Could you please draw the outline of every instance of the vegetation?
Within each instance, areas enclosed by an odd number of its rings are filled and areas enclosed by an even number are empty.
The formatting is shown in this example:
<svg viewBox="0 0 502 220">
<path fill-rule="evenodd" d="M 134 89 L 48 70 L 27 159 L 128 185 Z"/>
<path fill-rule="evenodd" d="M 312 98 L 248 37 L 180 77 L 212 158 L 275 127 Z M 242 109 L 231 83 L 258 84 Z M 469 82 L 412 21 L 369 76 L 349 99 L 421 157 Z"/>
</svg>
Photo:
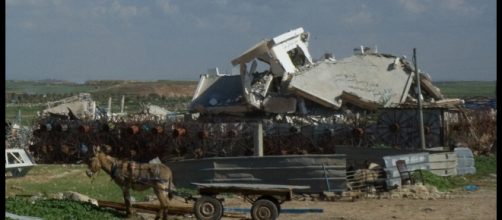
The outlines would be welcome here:
<svg viewBox="0 0 502 220">
<path fill-rule="evenodd" d="M 496 182 L 486 183 L 486 179 L 488 175 L 492 174 L 496 174 L 496 155 L 491 155 L 489 156 L 475 156 L 475 163 L 476 173 L 472 175 L 458 176 L 448 176 L 444 177 L 435 175 L 429 171 L 422 171 L 423 176 L 425 184 L 433 185 L 440 191 L 448 191 L 462 187 L 466 185 L 473 184 L 481 184 L 487 187 L 496 187 Z M 417 177 L 418 173 L 414 173 L 416 179 Z"/>
<path fill-rule="evenodd" d="M 15 197 L 10 197 L 5 200 L 5 205 L 6 211 L 20 215 L 39 217 L 45 219 L 121 219 L 124 215 L 124 214 L 113 210 L 97 207 L 89 203 L 85 203 L 67 200 L 43 199 L 32 201 L 25 198 Z"/>
<path fill-rule="evenodd" d="M 23 177 L 6 179 L 6 195 L 10 197 L 6 201 L 6 211 L 19 215 L 23 215 L 40 217 L 44 219 L 122 219 L 124 216 L 117 212 L 95 207 L 89 204 L 65 200 L 60 201 L 49 199 L 38 200 L 34 203 L 20 196 L 29 196 L 41 193 L 43 198 L 50 197 L 51 194 L 61 192 L 72 191 L 77 192 L 98 200 L 114 201 L 123 203 L 122 191 L 119 186 L 112 181 L 110 176 L 103 172 L 97 173 L 93 181 L 85 175 L 86 165 L 79 164 L 67 165 L 53 165 L 39 164 L 34 167 Z M 154 190 L 150 189 L 142 192 L 131 191 L 131 196 L 137 201 L 144 201 L 147 196 L 151 196 L 155 197 Z M 177 193 L 183 196 L 193 195 L 197 194 L 195 189 L 176 188 Z"/>
<path fill-rule="evenodd" d="M 85 175 L 85 170 L 88 168 L 84 165 L 41 165 L 41 164 L 34 167 L 29 171 L 28 176 L 22 178 L 10 179 L 6 181 L 6 191 L 7 195 L 31 194 L 40 193 L 46 195 L 50 195 L 54 193 L 68 191 L 74 191 L 85 194 L 93 198 L 103 200 L 122 202 L 123 200 L 122 192 L 119 186 L 112 181 L 110 176 L 103 172 L 96 173 L 94 180 L 92 180 Z M 154 195 L 153 190 L 149 189 L 149 190 L 141 192 L 132 191 L 131 195 L 138 200 L 142 200 L 148 195 Z"/>
<path fill-rule="evenodd" d="M 454 81 L 450 82 L 434 82 L 434 85 L 441 89 L 442 94 L 449 98 L 458 98 L 477 97 L 482 96 L 480 97 L 485 97 L 492 98 L 496 97 L 496 81 Z"/>
<path fill-rule="evenodd" d="M 107 108 L 108 102 L 108 98 L 112 96 L 112 112 L 120 112 L 120 101 L 123 95 L 126 95 L 125 112 L 133 113 L 139 111 L 142 104 L 152 104 L 160 106 L 172 111 L 185 111 L 190 100 L 193 90 L 189 88 L 195 87 L 196 82 L 190 81 L 177 81 L 163 80 L 147 82 L 139 81 L 107 80 L 89 81 L 83 84 L 79 84 L 61 81 L 18 81 L 6 80 L 5 110 L 6 120 L 13 121 L 17 119 L 18 112 L 21 111 L 22 121 L 22 125 L 29 126 L 36 117 L 37 111 L 41 111 L 47 107 L 46 103 L 63 99 L 77 94 L 83 92 L 90 93 L 98 106 Z M 180 92 L 180 86 L 185 89 Z M 162 94 L 162 89 L 166 90 Z M 158 88 L 161 92 L 157 93 Z"/>
</svg>

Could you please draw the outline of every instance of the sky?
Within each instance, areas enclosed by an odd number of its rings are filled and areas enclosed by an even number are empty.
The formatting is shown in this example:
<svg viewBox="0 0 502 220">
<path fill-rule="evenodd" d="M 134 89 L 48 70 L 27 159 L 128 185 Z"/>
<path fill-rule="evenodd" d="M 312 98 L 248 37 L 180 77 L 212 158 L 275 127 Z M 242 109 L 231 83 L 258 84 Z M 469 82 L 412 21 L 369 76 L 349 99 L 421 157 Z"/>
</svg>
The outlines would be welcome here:
<svg viewBox="0 0 502 220">
<path fill-rule="evenodd" d="M 310 33 L 309 50 L 313 58 L 319 58 L 325 53 L 331 53 L 338 59 L 351 56 L 354 49 L 361 45 L 378 48 L 378 52 L 407 57 L 411 61 L 414 47 L 417 51 L 417 61 L 419 69 L 428 73 L 434 81 L 463 80 L 474 80 L 487 81 L 496 80 L 496 0 L 314 0 L 310 1 L 294 0 L 103 0 L 6 0 L 6 80 L 28 80 L 55 79 L 82 82 L 89 80 L 191 80 L 196 81 L 211 68 L 218 67 L 221 73 L 231 73 L 233 68 L 230 61 L 263 39 L 269 39 L 300 26 Z"/>
</svg>

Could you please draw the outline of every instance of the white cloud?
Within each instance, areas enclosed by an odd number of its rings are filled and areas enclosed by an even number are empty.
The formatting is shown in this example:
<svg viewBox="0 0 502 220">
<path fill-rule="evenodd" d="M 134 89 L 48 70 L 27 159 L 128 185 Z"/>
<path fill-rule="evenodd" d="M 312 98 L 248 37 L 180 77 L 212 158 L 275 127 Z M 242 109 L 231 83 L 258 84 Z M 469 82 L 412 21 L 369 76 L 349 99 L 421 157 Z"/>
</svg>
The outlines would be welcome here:
<svg viewBox="0 0 502 220">
<path fill-rule="evenodd" d="M 465 0 L 443 0 L 442 2 L 442 6 L 448 10 L 463 14 L 464 15 L 476 15 L 481 13 L 480 9 L 474 7 L 466 3 Z"/>
<path fill-rule="evenodd" d="M 362 4 L 360 10 L 353 14 L 343 16 L 341 20 L 347 24 L 353 25 L 358 24 L 369 24 L 373 22 L 374 20 L 374 18 L 372 14 L 368 8 L 365 4 Z"/>
<path fill-rule="evenodd" d="M 118 1 L 114 1 L 111 6 L 110 11 L 113 14 L 115 14 L 124 19 L 128 19 L 128 18 L 136 16 L 138 14 L 138 10 L 137 7 L 133 6 L 129 6 L 121 5 Z"/>
<path fill-rule="evenodd" d="M 426 9 L 426 6 L 422 3 L 424 3 L 424 1 L 416 0 L 399 0 L 399 2 L 404 8 L 410 12 L 417 14 L 423 13 Z"/>
<path fill-rule="evenodd" d="M 170 2 L 170 0 L 156 0 L 157 6 L 159 6 L 163 13 L 168 14 L 169 14 L 173 13 L 177 11 L 177 7 Z"/>
<path fill-rule="evenodd" d="M 6 0 L 6 6 L 28 6 L 35 7 L 46 6 L 48 2 L 47 1 L 35 0 Z"/>
</svg>

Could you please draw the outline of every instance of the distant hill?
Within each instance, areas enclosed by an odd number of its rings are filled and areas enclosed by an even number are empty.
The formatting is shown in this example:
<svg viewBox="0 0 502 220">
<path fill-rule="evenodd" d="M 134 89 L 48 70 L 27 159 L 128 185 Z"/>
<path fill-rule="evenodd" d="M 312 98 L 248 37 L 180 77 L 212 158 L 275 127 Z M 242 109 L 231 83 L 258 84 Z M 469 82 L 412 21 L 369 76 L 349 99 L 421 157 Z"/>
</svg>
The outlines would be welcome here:
<svg viewBox="0 0 502 220">
<path fill-rule="evenodd" d="M 166 97 L 189 97 L 193 96 L 197 83 L 196 81 L 173 81 L 169 80 L 147 81 L 115 80 L 96 80 L 90 81 L 80 84 L 58 80 L 28 81 L 22 81 L 6 80 L 6 93 L 27 94 L 33 95 L 44 94 L 65 94 L 83 92 L 94 94 L 120 94 L 146 96 L 151 94 L 155 94 Z M 440 88 L 441 92 L 448 98 L 485 97 L 491 98 L 496 97 L 496 81 L 441 81 L 432 83 Z"/>
<path fill-rule="evenodd" d="M 160 96 L 171 97 L 181 97 L 192 96 L 197 84 L 195 81 L 172 81 L 168 80 L 150 81 L 137 81 L 115 80 L 100 80 L 88 81 L 83 84 L 79 84 L 63 81 L 54 80 L 34 81 L 22 81 L 6 80 L 6 93 L 27 94 L 33 95 L 46 94 L 66 94 L 84 92 L 95 94 L 101 93 L 112 94 L 118 94 L 139 95 L 144 96 L 152 94 L 156 94 Z"/>
</svg>

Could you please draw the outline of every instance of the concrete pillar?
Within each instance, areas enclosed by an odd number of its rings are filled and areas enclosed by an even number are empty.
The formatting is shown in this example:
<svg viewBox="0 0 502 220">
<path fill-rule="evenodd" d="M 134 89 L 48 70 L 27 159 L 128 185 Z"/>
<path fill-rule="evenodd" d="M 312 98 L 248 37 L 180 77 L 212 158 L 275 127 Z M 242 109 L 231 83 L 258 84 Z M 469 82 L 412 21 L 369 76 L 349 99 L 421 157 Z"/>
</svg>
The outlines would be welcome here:
<svg viewBox="0 0 502 220">
<path fill-rule="evenodd" d="M 260 122 L 256 123 L 255 124 L 256 127 L 254 131 L 254 150 L 255 156 L 260 156 L 261 158 L 264 154 L 263 153 L 263 124 L 260 120 Z"/>
<path fill-rule="evenodd" d="M 92 116 L 92 120 L 94 120 L 96 116 L 96 102 L 94 101 L 93 100 L 91 108 Z"/>
<path fill-rule="evenodd" d="M 119 112 L 123 113 L 124 111 L 125 96 L 126 95 L 123 95 L 121 101 L 121 111 Z"/>
<path fill-rule="evenodd" d="M 107 108 L 108 111 L 107 113 L 109 117 L 110 116 L 112 115 L 111 107 L 112 109 L 112 97 L 109 97 L 108 102 L 108 110 Z"/>
</svg>

